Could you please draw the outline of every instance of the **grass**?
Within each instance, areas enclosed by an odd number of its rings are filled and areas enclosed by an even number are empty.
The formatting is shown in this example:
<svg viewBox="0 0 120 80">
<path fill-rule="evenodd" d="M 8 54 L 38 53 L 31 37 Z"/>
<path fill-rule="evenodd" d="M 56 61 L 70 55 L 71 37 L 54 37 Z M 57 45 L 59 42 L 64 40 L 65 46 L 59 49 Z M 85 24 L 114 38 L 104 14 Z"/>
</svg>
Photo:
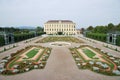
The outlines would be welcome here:
<svg viewBox="0 0 120 80">
<path fill-rule="evenodd" d="M 85 54 L 90 58 L 93 58 L 96 54 L 90 50 L 85 48 L 83 49 L 82 49 Z"/>
<path fill-rule="evenodd" d="M 19 56 L 17 57 L 10 62 L 8 66 L 9 68 L 13 68 L 11 67 L 16 63 L 14 62 L 20 58 Z"/>
<path fill-rule="evenodd" d="M 33 57 L 38 53 L 38 49 L 34 49 L 30 51 L 26 54 L 28 58 L 32 58 Z"/>
</svg>

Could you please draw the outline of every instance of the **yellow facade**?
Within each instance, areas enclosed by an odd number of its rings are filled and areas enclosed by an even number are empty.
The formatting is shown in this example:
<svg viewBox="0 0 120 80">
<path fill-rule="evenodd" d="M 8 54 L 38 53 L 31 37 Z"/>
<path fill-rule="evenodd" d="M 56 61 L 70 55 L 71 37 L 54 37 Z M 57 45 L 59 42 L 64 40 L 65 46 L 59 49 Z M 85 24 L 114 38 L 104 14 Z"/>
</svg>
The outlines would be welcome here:
<svg viewBox="0 0 120 80">
<path fill-rule="evenodd" d="M 46 32 L 46 34 L 54 34 L 55 35 L 59 33 L 57 32 L 62 32 L 62 34 L 67 35 L 75 35 L 76 34 L 76 30 L 75 23 L 71 22 L 73 21 L 67 20 L 51 20 L 47 22 L 44 24 L 44 32 Z"/>
</svg>

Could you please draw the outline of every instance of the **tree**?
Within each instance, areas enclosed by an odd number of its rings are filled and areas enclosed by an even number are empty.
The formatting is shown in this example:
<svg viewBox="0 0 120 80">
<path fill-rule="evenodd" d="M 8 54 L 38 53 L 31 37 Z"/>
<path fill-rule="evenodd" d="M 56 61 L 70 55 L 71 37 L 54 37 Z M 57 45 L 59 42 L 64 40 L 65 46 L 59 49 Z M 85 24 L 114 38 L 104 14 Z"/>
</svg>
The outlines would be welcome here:
<svg viewBox="0 0 120 80">
<path fill-rule="evenodd" d="M 22 32 L 25 33 L 29 33 L 29 29 L 22 29 Z"/>
<path fill-rule="evenodd" d="M 107 28 L 109 31 L 113 31 L 114 27 L 115 26 L 111 23 L 109 23 Z"/>
<path fill-rule="evenodd" d="M 19 28 L 9 27 L 0 27 L 0 31 L 10 32 L 15 33 L 20 33 L 20 29 Z"/>
<path fill-rule="evenodd" d="M 92 32 L 97 33 L 106 33 L 107 32 L 107 28 L 104 26 L 96 26 L 92 31 Z"/>
<path fill-rule="evenodd" d="M 3 31 L 3 29 L 4 28 L 0 27 L 0 31 Z"/>
<path fill-rule="evenodd" d="M 43 28 L 39 26 L 38 27 L 37 25 L 36 32 L 43 32 Z"/>
<path fill-rule="evenodd" d="M 119 31 L 120 31 L 120 23 L 116 26 L 116 30 Z"/>
<path fill-rule="evenodd" d="M 92 31 L 94 29 L 93 26 L 89 26 L 87 29 L 88 31 Z"/>
</svg>

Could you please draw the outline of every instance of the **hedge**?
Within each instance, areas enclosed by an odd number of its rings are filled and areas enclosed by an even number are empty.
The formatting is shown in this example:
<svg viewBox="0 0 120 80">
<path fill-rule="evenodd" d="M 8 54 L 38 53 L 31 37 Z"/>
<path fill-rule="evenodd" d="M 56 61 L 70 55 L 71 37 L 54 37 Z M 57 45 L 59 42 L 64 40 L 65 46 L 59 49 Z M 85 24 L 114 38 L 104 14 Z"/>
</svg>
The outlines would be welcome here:
<svg viewBox="0 0 120 80">
<path fill-rule="evenodd" d="M 21 34 L 14 34 L 14 41 L 17 42 L 31 38 L 35 37 L 35 34 L 33 33 L 25 33 Z M 5 41 L 3 36 L 0 36 L 0 46 L 1 46 L 5 45 Z M 42 32 L 37 32 L 36 35 L 39 36 L 46 33 Z"/>
<path fill-rule="evenodd" d="M 23 34 L 15 34 L 14 37 L 15 42 L 21 41 L 27 39 L 34 37 L 35 37 L 34 33 L 25 33 Z"/>
<path fill-rule="evenodd" d="M 106 42 L 107 38 L 107 35 L 106 34 L 98 33 L 87 33 L 86 36 L 87 37 L 97 40 L 104 42 Z"/>
<path fill-rule="evenodd" d="M 14 36 L 15 42 L 21 41 L 24 40 L 35 37 L 35 33 L 26 33 L 22 34 L 15 34 Z M 36 35 L 39 36 L 45 33 L 43 32 L 37 32 Z"/>
<path fill-rule="evenodd" d="M 120 46 L 120 36 L 117 36 L 117 40 L 116 45 Z"/>
<path fill-rule="evenodd" d="M 39 36 L 43 34 L 47 34 L 44 32 L 37 32 L 37 36 Z"/>
<path fill-rule="evenodd" d="M 4 37 L 2 36 L 0 36 L 0 46 L 6 45 L 5 44 Z"/>
</svg>

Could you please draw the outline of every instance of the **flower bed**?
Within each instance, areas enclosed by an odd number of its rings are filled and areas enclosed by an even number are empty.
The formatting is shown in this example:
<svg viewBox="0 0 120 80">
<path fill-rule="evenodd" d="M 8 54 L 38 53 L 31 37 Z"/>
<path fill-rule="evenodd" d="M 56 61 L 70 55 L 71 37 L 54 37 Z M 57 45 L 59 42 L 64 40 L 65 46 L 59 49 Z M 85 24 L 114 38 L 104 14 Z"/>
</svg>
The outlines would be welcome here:
<svg viewBox="0 0 120 80">
<path fill-rule="evenodd" d="M 120 75 L 120 69 L 117 67 L 120 66 L 120 58 L 116 57 L 115 58 L 112 54 L 108 53 L 103 53 L 103 50 L 97 49 L 99 48 L 95 48 L 91 46 L 85 45 L 81 45 L 83 46 L 72 48 L 70 48 L 70 50 L 75 61 L 78 67 L 78 68 L 83 69 L 90 69 L 92 71 L 103 74 L 112 76 L 113 75 L 118 75 L 116 76 Z M 82 51 L 82 49 L 87 49 L 85 48 L 89 49 L 87 50 L 87 54 L 86 55 L 86 51 Z M 94 52 L 94 56 L 93 54 Z"/>
<path fill-rule="evenodd" d="M 43 43 L 48 42 L 61 41 L 72 42 L 79 43 L 83 43 L 83 41 L 74 37 L 69 37 L 71 36 L 67 37 L 69 36 L 63 37 L 59 36 L 61 37 L 46 37 L 41 40 L 40 40 L 35 43 Z"/>
<path fill-rule="evenodd" d="M 0 63 L 1 66 L 2 64 L 3 63 L 4 63 L 4 65 L 1 71 L 0 72 L 1 74 L 6 75 L 10 75 L 14 74 L 21 73 L 29 71 L 33 69 L 43 69 L 45 67 L 47 60 L 48 59 L 51 52 L 51 48 L 47 48 L 39 46 L 29 46 L 24 49 L 20 50 L 15 53 L 11 54 L 9 60 L 7 57 L 3 58 L 3 61 L 2 63 Z"/>
</svg>

